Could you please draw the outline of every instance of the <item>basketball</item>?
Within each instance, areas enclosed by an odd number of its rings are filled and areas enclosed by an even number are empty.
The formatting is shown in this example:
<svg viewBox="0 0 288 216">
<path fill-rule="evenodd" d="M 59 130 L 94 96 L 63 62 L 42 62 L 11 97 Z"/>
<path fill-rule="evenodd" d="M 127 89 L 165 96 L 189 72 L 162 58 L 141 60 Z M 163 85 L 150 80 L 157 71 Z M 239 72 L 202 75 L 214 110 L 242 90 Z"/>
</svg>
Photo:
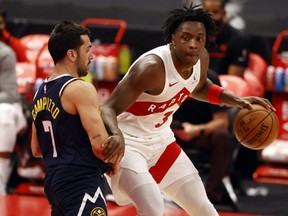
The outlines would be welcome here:
<svg viewBox="0 0 288 216">
<path fill-rule="evenodd" d="M 278 135 L 279 129 L 279 124 L 278 119 L 276 113 L 271 110 L 268 110 L 264 107 L 258 104 L 252 104 L 252 111 L 244 108 L 239 111 L 236 115 L 234 119 L 234 132 L 237 139 L 241 144 L 250 149 L 256 150 L 260 150 L 266 147 L 275 141 Z"/>
</svg>

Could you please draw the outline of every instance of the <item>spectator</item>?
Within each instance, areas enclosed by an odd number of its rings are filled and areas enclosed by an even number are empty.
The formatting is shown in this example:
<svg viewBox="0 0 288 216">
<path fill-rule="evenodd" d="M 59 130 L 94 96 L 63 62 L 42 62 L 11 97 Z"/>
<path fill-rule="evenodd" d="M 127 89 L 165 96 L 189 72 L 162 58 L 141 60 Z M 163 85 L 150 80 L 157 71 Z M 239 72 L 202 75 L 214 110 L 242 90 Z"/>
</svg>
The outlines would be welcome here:
<svg viewBox="0 0 288 216">
<path fill-rule="evenodd" d="M 228 23 L 235 28 L 240 30 L 244 30 L 246 28 L 246 24 L 245 21 L 241 15 L 244 3 L 247 1 L 245 0 L 223 0 L 225 4 L 225 8 L 227 16 L 226 15 L 227 21 Z M 195 1 L 189 0 L 181 0 L 183 5 L 187 7 L 189 7 L 192 3 L 192 2 L 196 5 L 200 5 L 202 4 L 202 0 L 193 0 Z"/>
<path fill-rule="evenodd" d="M 241 15 L 243 8 L 244 5 L 247 0 L 228 0 L 226 4 L 225 8 L 227 15 L 227 19 L 230 25 L 235 28 L 239 30 L 245 30 L 246 26 L 246 25 L 245 21 Z"/>
<path fill-rule="evenodd" d="M 21 44 L 20 40 L 17 38 L 11 35 L 12 34 L 8 32 L 6 28 L 7 15 L 6 11 L 2 8 L 0 6 L 0 41 L 10 46 L 14 51 L 16 55 L 17 62 L 27 62 L 29 61 L 26 55 L 25 48 L 23 44 Z"/>
<path fill-rule="evenodd" d="M 6 194 L 6 188 L 10 170 L 9 170 L 12 153 L 14 149 L 15 144 L 17 135 L 20 131 L 26 127 L 27 123 L 25 118 L 23 112 L 21 104 L 20 96 L 17 89 L 16 70 L 16 60 L 15 55 L 12 49 L 4 43 L 0 42 L 0 194 Z"/>
<path fill-rule="evenodd" d="M 206 152 L 210 155 L 210 172 L 205 185 L 206 192 L 210 201 L 215 204 L 228 204 L 236 208 L 236 207 L 225 187 L 222 181 L 224 177 L 229 176 L 229 168 L 231 163 L 233 143 L 228 128 L 229 120 L 227 112 L 227 107 L 211 104 L 191 99 L 186 99 L 174 115 L 174 120 L 171 126 L 176 136 L 177 142 L 185 152 L 189 155 L 189 150 L 194 149 Z M 207 76 L 214 84 L 221 85 L 216 72 L 209 69 Z M 176 129 L 173 129 L 173 125 L 175 125 Z M 181 128 L 176 128 L 178 124 Z"/>
<path fill-rule="evenodd" d="M 216 46 L 208 46 L 207 49 L 209 53 L 210 59 L 210 63 L 209 67 L 215 71 L 219 74 L 226 74 L 235 75 L 243 78 L 244 72 L 248 65 L 248 58 L 250 51 L 250 39 L 245 33 L 238 30 L 232 27 L 227 21 L 226 13 L 225 8 L 225 0 L 203 0 L 202 4 L 204 10 L 210 13 L 217 27 L 216 36 Z"/>
</svg>

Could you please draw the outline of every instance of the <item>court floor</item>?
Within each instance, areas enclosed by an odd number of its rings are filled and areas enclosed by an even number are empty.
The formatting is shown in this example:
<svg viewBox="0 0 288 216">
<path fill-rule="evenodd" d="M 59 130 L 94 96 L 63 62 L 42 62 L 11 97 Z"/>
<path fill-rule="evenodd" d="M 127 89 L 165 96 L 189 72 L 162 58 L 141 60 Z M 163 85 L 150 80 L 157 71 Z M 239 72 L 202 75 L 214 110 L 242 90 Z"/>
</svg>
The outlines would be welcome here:
<svg viewBox="0 0 288 216">
<path fill-rule="evenodd" d="M 32 196 L 22 195 L 10 194 L 8 195 L 0 195 L 0 215 L 3 216 L 50 216 L 50 211 L 48 203 L 45 197 L 41 196 Z M 127 206 L 121 207 L 113 203 L 109 202 L 107 203 L 109 216 L 135 216 L 136 214 L 135 208 L 132 206 Z M 164 216 L 187 216 L 189 215 L 179 208 L 171 207 L 166 207 L 164 214 Z M 220 216 L 261 216 L 259 215 L 243 214 L 237 213 L 223 212 L 219 212 Z"/>
</svg>

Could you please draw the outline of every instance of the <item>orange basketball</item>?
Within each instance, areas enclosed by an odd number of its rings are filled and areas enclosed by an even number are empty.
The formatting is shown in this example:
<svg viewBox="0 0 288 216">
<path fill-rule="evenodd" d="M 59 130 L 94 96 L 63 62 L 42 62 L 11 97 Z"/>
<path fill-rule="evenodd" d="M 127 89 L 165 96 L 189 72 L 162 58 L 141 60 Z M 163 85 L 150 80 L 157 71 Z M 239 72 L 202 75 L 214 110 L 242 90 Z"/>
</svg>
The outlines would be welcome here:
<svg viewBox="0 0 288 216">
<path fill-rule="evenodd" d="M 274 142 L 278 135 L 279 129 L 279 124 L 277 116 L 275 112 L 266 109 L 262 106 L 258 104 L 253 104 L 253 110 L 244 109 L 244 108 L 239 111 L 235 117 L 234 122 L 234 132 L 237 139 L 241 144 L 250 149 L 257 150 L 263 149 L 269 145 Z"/>
</svg>

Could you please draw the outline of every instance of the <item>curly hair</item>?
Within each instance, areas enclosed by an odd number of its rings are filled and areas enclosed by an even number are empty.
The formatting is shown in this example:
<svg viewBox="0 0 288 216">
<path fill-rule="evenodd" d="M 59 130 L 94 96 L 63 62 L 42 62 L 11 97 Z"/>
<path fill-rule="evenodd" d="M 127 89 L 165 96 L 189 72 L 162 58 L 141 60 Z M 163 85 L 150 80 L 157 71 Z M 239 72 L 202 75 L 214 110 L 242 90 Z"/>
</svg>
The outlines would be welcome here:
<svg viewBox="0 0 288 216">
<path fill-rule="evenodd" d="M 201 22 L 205 26 L 206 32 L 206 38 L 208 43 L 214 43 L 215 39 L 215 33 L 216 27 L 212 18 L 211 14 L 205 12 L 199 5 L 193 6 L 192 3 L 190 7 L 185 7 L 184 5 L 183 9 L 174 9 L 169 12 L 169 16 L 164 23 L 162 27 L 163 28 L 164 28 L 163 38 L 166 43 L 170 43 L 172 39 L 172 34 L 174 34 L 176 30 L 177 30 L 181 23 L 188 21 L 192 21 Z"/>
</svg>

